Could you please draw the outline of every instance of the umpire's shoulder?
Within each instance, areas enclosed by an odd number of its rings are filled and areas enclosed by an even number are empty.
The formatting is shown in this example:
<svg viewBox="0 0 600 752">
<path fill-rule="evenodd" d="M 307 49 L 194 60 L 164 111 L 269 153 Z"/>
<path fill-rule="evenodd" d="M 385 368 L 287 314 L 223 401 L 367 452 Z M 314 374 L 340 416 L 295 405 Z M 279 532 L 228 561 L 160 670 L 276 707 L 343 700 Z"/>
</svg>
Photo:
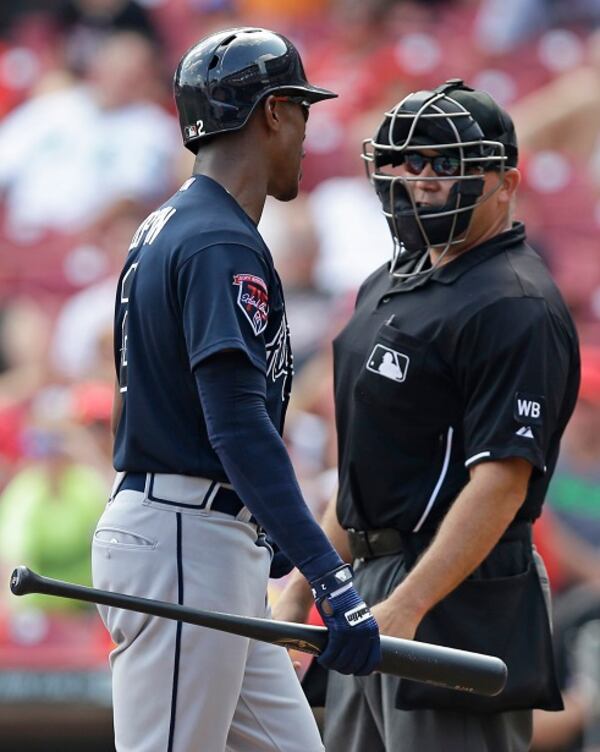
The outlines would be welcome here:
<svg viewBox="0 0 600 752">
<path fill-rule="evenodd" d="M 359 303 L 365 296 L 369 294 L 374 287 L 381 285 L 382 279 L 389 279 L 389 261 L 387 261 L 373 271 L 362 283 L 359 287 L 355 299 L 355 307 L 357 307 Z"/>
<path fill-rule="evenodd" d="M 560 321 L 567 330 L 574 334 L 574 324 L 567 305 L 550 271 L 543 258 L 525 242 L 520 248 L 509 250 L 506 254 L 506 263 L 520 292 L 520 297 L 527 298 L 535 298 L 543 300 L 547 312 Z"/>
</svg>

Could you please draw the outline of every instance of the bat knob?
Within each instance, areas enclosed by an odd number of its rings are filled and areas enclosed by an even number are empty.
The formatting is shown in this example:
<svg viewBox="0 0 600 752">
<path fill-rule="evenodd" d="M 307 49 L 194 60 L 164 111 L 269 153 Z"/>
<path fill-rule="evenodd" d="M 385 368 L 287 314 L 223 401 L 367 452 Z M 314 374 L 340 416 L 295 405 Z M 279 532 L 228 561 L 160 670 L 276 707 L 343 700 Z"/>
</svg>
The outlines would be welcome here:
<svg viewBox="0 0 600 752">
<path fill-rule="evenodd" d="M 28 578 L 30 571 L 26 566 L 22 565 L 13 570 L 10 580 L 10 586 L 11 592 L 15 595 L 22 595 L 28 592 L 26 586 L 26 582 Z"/>
</svg>

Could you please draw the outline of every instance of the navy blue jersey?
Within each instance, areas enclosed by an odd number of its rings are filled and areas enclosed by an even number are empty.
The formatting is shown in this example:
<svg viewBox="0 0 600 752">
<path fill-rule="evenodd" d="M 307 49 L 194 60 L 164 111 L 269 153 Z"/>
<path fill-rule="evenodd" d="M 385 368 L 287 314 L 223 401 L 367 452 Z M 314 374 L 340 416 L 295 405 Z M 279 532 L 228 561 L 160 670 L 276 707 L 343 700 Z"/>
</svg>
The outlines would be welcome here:
<svg viewBox="0 0 600 752">
<path fill-rule="evenodd" d="M 228 482 L 222 466 L 209 442 L 193 372 L 201 361 L 222 350 L 241 350 L 266 377 L 267 411 L 272 422 L 281 434 L 291 385 L 291 355 L 282 289 L 269 252 L 253 222 L 222 186 L 204 175 L 190 178 L 174 196 L 146 218 L 135 233 L 117 289 L 114 334 L 115 360 L 123 405 L 114 446 L 114 463 L 116 470 L 194 475 Z"/>
</svg>

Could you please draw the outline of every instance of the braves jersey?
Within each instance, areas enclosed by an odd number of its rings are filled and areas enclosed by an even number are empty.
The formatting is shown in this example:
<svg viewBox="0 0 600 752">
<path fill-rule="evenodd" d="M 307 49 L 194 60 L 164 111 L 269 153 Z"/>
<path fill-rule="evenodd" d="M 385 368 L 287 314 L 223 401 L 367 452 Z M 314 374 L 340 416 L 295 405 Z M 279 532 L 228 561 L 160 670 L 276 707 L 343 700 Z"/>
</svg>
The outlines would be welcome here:
<svg viewBox="0 0 600 752">
<path fill-rule="evenodd" d="M 579 381 L 578 338 L 568 310 L 540 257 L 526 244 L 523 225 L 519 224 L 427 275 L 400 282 L 391 278 L 386 264 L 371 275 L 360 289 L 354 316 L 333 344 L 340 475 L 338 515 L 343 526 L 361 529 L 393 527 L 406 532 L 433 531 L 469 478 L 469 469 L 479 462 L 516 457 L 529 461 L 534 468 L 527 497 L 517 516 L 529 520 L 538 517 L 557 458 L 560 438 L 575 405 Z"/>
<path fill-rule="evenodd" d="M 291 355 L 282 288 L 269 251 L 250 218 L 224 188 L 207 176 L 190 177 L 177 193 L 144 220 L 133 237 L 117 289 L 114 334 L 115 361 L 123 405 L 114 445 L 114 467 L 121 471 L 170 473 L 204 477 L 223 482 L 228 481 L 220 462 L 209 441 L 193 371 L 201 361 L 223 350 L 241 350 L 266 377 L 266 412 L 281 434 L 291 385 Z"/>
</svg>

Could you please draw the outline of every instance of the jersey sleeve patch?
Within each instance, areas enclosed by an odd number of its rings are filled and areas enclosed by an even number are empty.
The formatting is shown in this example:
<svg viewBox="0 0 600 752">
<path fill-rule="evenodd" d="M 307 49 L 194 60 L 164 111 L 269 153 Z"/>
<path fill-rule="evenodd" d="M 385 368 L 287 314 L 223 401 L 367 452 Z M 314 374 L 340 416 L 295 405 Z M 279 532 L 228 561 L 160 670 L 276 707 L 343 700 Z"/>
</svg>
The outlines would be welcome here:
<svg viewBox="0 0 600 752">
<path fill-rule="evenodd" d="M 514 397 L 513 410 L 513 418 L 519 423 L 529 425 L 543 425 L 545 398 L 539 395 L 532 394 L 521 392 L 517 392 Z"/>
<path fill-rule="evenodd" d="M 237 297 L 237 304 L 250 324 L 256 337 L 266 329 L 268 323 L 269 305 L 268 292 L 267 287 L 263 279 L 255 275 L 242 273 L 233 275 L 233 286 L 238 288 Z"/>
</svg>

